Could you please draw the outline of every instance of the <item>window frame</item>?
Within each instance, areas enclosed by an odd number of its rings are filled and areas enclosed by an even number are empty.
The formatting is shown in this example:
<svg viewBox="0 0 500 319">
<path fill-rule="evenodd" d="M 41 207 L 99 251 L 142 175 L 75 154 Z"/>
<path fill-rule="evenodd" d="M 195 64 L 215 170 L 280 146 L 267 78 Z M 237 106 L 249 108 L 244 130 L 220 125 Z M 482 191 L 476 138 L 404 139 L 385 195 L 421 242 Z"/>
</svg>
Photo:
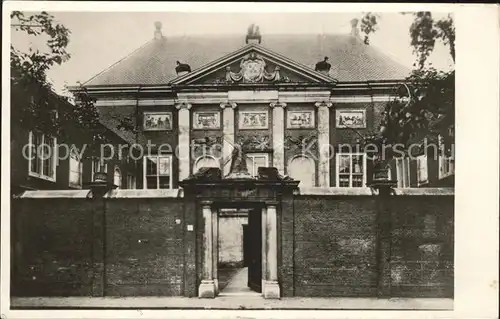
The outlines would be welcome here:
<svg viewBox="0 0 500 319">
<path fill-rule="evenodd" d="M 28 174 L 29 176 L 53 182 L 55 182 L 57 177 L 57 153 L 58 149 L 57 144 L 57 137 L 50 137 L 53 141 L 53 148 L 51 162 L 52 160 L 52 176 L 47 175 L 43 173 L 44 167 L 43 162 L 49 160 L 48 158 L 44 160 L 38 157 L 38 152 L 36 152 L 36 158 L 33 158 L 33 139 L 35 134 L 33 131 L 29 131 L 28 144 L 29 142 L 28 167 Z M 33 160 L 40 161 L 40 172 L 36 172 L 32 170 L 32 164 Z M 44 145 L 45 139 L 47 135 L 43 133 L 37 133 L 41 135 L 41 141 L 40 145 Z"/>
<path fill-rule="evenodd" d="M 116 185 L 117 185 L 117 189 L 121 189 L 123 185 L 123 178 L 120 167 L 117 165 L 115 165 L 113 171 L 113 184 Z M 117 171 L 119 174 L 119 178 L 120 176 L 119 183 L 120 184 L 116 184 L 115 182 L 115 179 L 117 175 L 116 176 Z"/>
<path fill-rule="evenodd" d="M 441 179 L 454 175 L 455 171 L 454 156 L 449 156 L 449 157 L 444 155 L 445 151 L 444 148 L 445 146 L 442 140 L 443 140 L 442 136 L 438 134 L 438 146 L 439 150 L 438 157 L 438 178 Z M 447 165 L 448 169 L 445 173 L 445 167 L 447 161 Z"/>
<path fill-rule="evenodd" d="M 397 187 L 400 188 L 410 188 L 411 186 L 411 179 L 410 158 L 406 156 L 402 157 L 399 157 L 395 158 L 396 162 L 396 171 Z M 405 180 L 407 180 L 407 183 L 405 183 Z M 406 179 L 403 178 L 406 177 Z M 407 176 L 402 176 L 405 175 Z"/>
<path fill-rule="evenodd" d="M 127 174 L 127 189 L 135 189 L 137 188 L 136 183 L 136 176 L 132 174 Z M 131 181 L 133 181 L 133 183 L 132 183 Z M 131 188 L 132 185 L 133 184 L 133 188 L 132 186 Z"/>
<path fill-rule="evenodd" d="M 248 166 L 247 168 L 251 176 L 258 176 L 258 167 L 255 167 L 255 158 L 258 157 L 263 157 L 265 158 L 266 166 L 264 167 L 269 167 L 269 154 L 267 153 L 262 153 L 257 152 L 253 153 L 248 153 L 246 154 L 247 158 L 252 158 L 254 164 L 252 167 L 252 172 Z M 253 171 L 255 171 L 255 174 L 252 174 Z"/>
<path fill-rule="evenodd" d="M 155 157 L 159 160 L 159 158 L 169 158 L 169 173 L 170 171 L 169 188 L 167 189 L 173 189 L 173 170 L 172 172 L 173 166 L 173 158 L 172 154 L 158 154 L 154 155 L 150 154 L 151 155 L 147 155 L 143 156 L 143 189 L 151 189 L 147 187 L 147 176 L 149 175 L 146 175 L 147 167 L 146 163 L 148 158 L 152 158 Z M 160 174 L 159 176 L 158 171 L 157 169 L 156 175 L 156 179 L 157 183 L 156 188 L 151 188 L 152 189 L 162 189 L 160 188 L 159 187 L 159 180 Z"/>
<path fill-rule="evenodd" d="M 366 170 L 367 166 L 367 158 L 366 153 L 349 153 L 337 152 L 335 157 L 336 161 L 335 160 L 336 177 L 335 182 L 336 180 L 336 187 L 347 188 L 361 188 L 366 187 L 367 179 L 367 174 Z M 352 160 L 353 156 L 362 156 L 363 168 L 362 186 L 358 187 L 353 187 L 352 184 L 353 179 Z M 340 186 L 340 158 L 342 156 L 346 156 L 347 154 L 349 157 L 349 186 Z"/>
<path fill-rule="evenodd" d="M 69 164 L 69 168 L 68 185 L 69 187 L 81 189 L 83 186 L 83 163 L 82 159 L 78 155 L 75 148 L 70 149 Z M 78 163 L 79 184 L 73 184 L 71 180 L 71 175 L 74 171 L 72 170 L 71 163 L 73 159 L 77 161 Z M 74 154 L 75 158 L 73 156 Z"/>
<path fill-rule="evenodd" d="M 95 163 L 101 163 L 103 161 L 100 159 L 95 159 L 91 161 L 91 166 L 92 164 L 91 171 L 91 181 L 94 181 L 94 174 L 96 173 L 95 169 L 96 167 Z M 104 163 L 104 173 L 108 174 L 108 163 Z M 100 166 L 99 164 L 97 165 Z"/>
<path fill-rule="evenodd" d="M 418 156 L 417 156 L 415 160 L 416 160 L 416 173 L 418 187 L 419 186 L 429 183 L 428 165 L 428 158 L 426 154 L 422 154 Z M 421 179 L 421 174 L 423 170 L 425 173 L 425 179 Z M 424 166 L 422 167 L 421 168 L 422 161 Z"/>
</svg>

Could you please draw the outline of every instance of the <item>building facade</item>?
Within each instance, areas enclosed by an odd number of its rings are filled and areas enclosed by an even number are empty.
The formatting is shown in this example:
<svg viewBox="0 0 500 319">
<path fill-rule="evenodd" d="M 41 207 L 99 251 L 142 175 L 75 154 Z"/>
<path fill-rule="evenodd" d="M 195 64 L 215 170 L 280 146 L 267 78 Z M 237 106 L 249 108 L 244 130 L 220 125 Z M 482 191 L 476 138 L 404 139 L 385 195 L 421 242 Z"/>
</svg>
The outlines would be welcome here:
<svg viewBox="0 0 500 319">
<path fill-rule="evenodd" d="M 75 190 L 88 188 L 87 184 L 93 180 L 94 173 L 99 170 L 107 172 L 108 182 L 114 184 L 120 188 L 136 188 L 135 182 L 136 178 L 136 163 L 132 158 L 124 156 L 120 158 L 116 156 L 102 159 L 92 159 L 84 155 L 77 136 L 63 138 L 59 136 L 53 136 L 30 127 L 12 121 L 11 129 L 11 191 L 12 195 L 18 195 L 28 190 Z M 131 143 L 124 134 L 117 135 L 115 126 L 109 123 L 103 122 L 100 129 L 111 145 L 102 149 L 115 148 L 116 145 L 122 145 Z M 74 105 L 53 93 L 50 97 L 55 116 L 61 116 Z M 22 108 L 24 99 L 18 99 L 15 90 L 12 99 L 12 107 Z M 73 133 L 78 135 L 78 130 Z"/>
<path fill-rule="evenodd" d="M 409 74 L 409 70 L 359 39 L 355 21 L 350 35 L 268 35 L 185 37 L 164 37 L 161 32 L 161 24 L 157 23 L 153 40 L 83 84 L 95 98 L 104 118 L 128 118 L 133 120 L 139 133 L 135 142 L 143 147 L 145 156 L 140 161 L 142 165 L 137 182 L 137 188 L 178 188 L 178 182 L 194 173 L 202 166 L 220 167 L 227 175 L 229 155 L 236 144 L 246 148 L 250 170 L 255 173 L 258 166 L 274 166 L 283 174 L 299 179 L 302 187 L 365 187 L 371 178 L 372 163 L 359 146 L 360 136 L 377 130 L 384 104 L 392 98 L 393 88 Z M 433 164 L 412 159 L 411 163 L 397 162 L 391 171 L 394 179 L 398 179 L 400 187 L 432 186 L 433 183 L 407 182 L 416 179 L 420 172 Z M 442 171 L 449 175 L 451 170 L 443 167 Z"/>
</svg>

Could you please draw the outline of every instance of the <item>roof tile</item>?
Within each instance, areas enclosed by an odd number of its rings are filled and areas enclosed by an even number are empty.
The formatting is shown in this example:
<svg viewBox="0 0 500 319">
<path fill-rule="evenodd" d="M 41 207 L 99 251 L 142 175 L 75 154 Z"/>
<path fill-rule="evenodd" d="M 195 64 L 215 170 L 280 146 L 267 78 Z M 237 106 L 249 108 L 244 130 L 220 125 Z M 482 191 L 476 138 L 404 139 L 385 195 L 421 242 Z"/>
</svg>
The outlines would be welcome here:
<svg viewBox="0 0 500 319">
<path fill-rule="evenodd" d="M 190 65 L 193 70 L 201 67 L 221 57 L 239 49 L 245 45 L 244 36 L 223 36 L 198 36 L 164 37 L 160 39 L 153 39 L 140 48 L 89 80 L 83 85 L 90 86 L 127 85 L 149 85 L 166 84 L 177 77 L 175 70 L 177 60 Z M 265 35 L 260 45 L 314 69 L 317 62 L 328 56 L 331 64 L 331 76 L 341 82 L 352 82 L 390 80 L 402 80 L 409 74 L 410 70 L 376 49 L 349 35 Z"/>
</svg>

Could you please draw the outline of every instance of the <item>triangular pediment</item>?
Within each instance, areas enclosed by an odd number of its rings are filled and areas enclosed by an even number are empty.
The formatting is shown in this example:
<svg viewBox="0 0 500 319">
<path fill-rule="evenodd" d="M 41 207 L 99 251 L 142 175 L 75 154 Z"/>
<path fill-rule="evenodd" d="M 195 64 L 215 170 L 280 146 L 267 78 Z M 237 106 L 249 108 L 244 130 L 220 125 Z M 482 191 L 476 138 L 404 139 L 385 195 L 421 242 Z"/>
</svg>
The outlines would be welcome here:
<svg viewBox="0 0 500 319">
<path fill-rule="evenodd" d="M 189 73 L 179 77 L 170 83 L 174 85 L 226 84 L 237 84 L 274 83 L 335 83 L 335 79 L 263 47 L 255 44 L 250 44 L 242 48 L 203 66 Z"/>
</svg>

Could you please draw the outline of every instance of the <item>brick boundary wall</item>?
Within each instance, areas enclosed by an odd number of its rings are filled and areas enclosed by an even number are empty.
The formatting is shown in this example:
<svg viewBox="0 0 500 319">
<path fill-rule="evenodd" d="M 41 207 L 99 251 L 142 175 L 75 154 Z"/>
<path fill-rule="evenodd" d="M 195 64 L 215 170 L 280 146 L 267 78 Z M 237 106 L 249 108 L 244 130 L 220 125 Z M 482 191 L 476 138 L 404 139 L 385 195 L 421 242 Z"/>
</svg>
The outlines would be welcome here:
<svg viewBox="0 0 500 319">
<path fill-rule="evenodd" d="M 199 229 L 203 226 L 196 201 L 185 197 L 182 189 L 169 190 L 112 190 L 100 198 L 91 198 L 89 190 L 67 191 L 29 191 L 12 200 L 11 219 L 12 229 L 11 296 L 197 296 L 199 257 Z M 278 216 L 278 245 L 279 274 L 282 296 L 337 297 L 345 296 L 392 297 L 453 297 L 454 189 L 395 189 L 396 196 L 382 199 L 368 188 L 352 189 L 328 188 L 301 188 L 294 195 L 282 199 Z"/>
</svg>

